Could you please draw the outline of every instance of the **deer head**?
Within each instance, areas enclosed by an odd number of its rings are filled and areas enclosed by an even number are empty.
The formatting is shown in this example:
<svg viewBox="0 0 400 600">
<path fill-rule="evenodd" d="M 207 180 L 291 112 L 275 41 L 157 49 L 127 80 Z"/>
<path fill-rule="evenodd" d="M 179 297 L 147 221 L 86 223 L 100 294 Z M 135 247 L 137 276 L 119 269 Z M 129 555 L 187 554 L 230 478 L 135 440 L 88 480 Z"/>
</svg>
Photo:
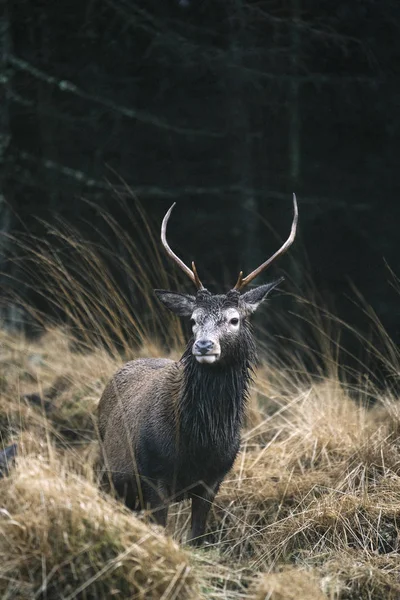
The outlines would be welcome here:
<svg viewBox="0 0 400 600">
<path fill-rule="evenodd" d="M 229 358 L 238 354 L 243 336 L 249 334 L 248 318 L 265 299 L 270 291 L 282 282 L 283 278 L 270 283 L 259 286 L 244 293 L 241 292 L 249 283 L 269 266 L 277 258 L 286 252 L 293 242 L 295 238 L 298 219 L 298 209 L 295 195 L 293 195 L 294 215 L 290 235 L 284 244 L 267 260 L 245 277 L 241 271 L 235 286 L 228 293 L 220 295 L 209 292 L 200 281 L 194 262 L 191 269 L 170 249 L 166 237 L 166 231 L 169 218 L 175 203 L 170 207 L 163 220 L 161 230 L 161 240 L 167 253 L 189 277 L 197 287 L 197 296 L 164 290 L 155 290 L 156 295 L 167 308 L 176 314 L 183 317 L 190 317 L 193 334 L 192 354 L 200 364 L 211 364 L 225 361 Z"/>
</svg>

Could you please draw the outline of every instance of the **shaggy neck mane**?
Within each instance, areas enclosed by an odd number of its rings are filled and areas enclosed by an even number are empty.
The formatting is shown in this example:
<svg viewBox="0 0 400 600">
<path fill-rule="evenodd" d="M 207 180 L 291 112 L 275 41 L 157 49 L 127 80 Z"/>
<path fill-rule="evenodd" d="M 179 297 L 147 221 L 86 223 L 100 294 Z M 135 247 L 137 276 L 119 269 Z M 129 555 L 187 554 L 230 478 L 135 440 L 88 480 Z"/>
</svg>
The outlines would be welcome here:
<svg viewBox="0 0 400 600">
<path fill-rule="evenodd" d="M 183 387 L 180 399 L 180 410 L 181 434 L 189 440 L 201 446 L 218 445 L 228 441 L 237 435 L 242 423 L 245 408 L 253 371 L 257 360 L 255 344 L 247 322 L 243 327 L 241 338 L 233 353 L 220 363 L 210 365 L 198 363 L 192 353 L 193 339 L 189 342 L 180 361 L 184 368 Z"/>
</svg>

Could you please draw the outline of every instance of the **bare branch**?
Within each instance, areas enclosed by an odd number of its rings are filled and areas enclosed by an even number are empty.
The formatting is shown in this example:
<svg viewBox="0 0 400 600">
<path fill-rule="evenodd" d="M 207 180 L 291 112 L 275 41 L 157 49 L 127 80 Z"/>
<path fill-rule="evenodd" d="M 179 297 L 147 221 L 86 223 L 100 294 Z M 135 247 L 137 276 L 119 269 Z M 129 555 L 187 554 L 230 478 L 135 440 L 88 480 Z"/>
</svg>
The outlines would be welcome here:
<svg viewBox="0 0 400 600">
<path fill-rule="evenodd" d="M 111 100 L 90 94 L 70 81 L 57 78 L 44 72 L 26 61 L 11 55 L 9 59 L 10 64 L 22 71 L 26 71 L 36 78 L 47 83 L 47 84 L 56 86 L 59 90 L 73 94 L 88 101 L 97 103 L 111 109 L 128 118 L 135 119 L 142 122 L 147 123 L 161 129 L 172 131 L 179 134 L 203 137 L 219 138 L 223 136 L 222 133 L 191 129 L 173 125 L 151 114 L 122 106 L 117 104 Z"/>
</svg>

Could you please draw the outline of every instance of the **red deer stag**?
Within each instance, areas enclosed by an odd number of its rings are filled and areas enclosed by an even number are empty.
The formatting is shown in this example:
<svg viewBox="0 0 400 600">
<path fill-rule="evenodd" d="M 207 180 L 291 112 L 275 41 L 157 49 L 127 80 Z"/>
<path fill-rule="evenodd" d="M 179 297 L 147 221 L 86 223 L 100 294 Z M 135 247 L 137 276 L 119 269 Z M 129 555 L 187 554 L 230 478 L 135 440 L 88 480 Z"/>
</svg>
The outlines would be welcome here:
<svg viewBox="0 0 400 600">
<path fill-rule="evenodd" d="M 116 373 L 106 387 L 100 401 L 98 410 L 99 428 L 104 458 L 104 469 L 119 495 L 124 497 L 126 505 L 132 509 L 149 506 L 157 523 L 166 525 L 169 502 L 188 498 L 192 500 L 191 532 L 189 539 L 192 544 L 200 544 L 204 537 L 208 512 L 222 481 L 232 466 L 239 449 L 240 434 L 252 371 L 256 363 L 256 349 L 249 322 L 249 317 L 283 278 L 242 293 L 243 289 L 289 248 L 295 239 L 298 216 L 297 202 L 294 195 L 294 216 L 289 238 L 274 255 L 245 277 L 240 272 L 236 285 L 226 294 L 212 294 L 201 283 L 194 262 L 191 269 L 171 250 L 166 238 L 167 223 L 174 205 L 167 212 L 162 222 L 161 239 L 167 253 L 197 286 L 196 296 L 164 290 L 155 290 L 157 297 L 169 310 L 182 317 L 190 318 L 193 335 L 179 361 L 149 358 L 130 361 Z"/>
</svg>

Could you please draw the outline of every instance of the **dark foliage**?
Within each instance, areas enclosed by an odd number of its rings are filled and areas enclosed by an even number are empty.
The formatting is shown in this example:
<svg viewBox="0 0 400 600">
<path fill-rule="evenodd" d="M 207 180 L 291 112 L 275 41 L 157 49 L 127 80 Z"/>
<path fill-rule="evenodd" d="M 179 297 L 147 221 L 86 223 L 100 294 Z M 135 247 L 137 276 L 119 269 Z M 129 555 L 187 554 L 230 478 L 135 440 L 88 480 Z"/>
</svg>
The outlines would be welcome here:
<svg viewBox="0 0 400 600">
<path fill-rule="evenodd" d="M 51 222 L 57 215 L 79 226 L 83 236 L 98 240 L 105 231 L 100 212 L 106 208 L 118 222 L 125 223 L 125 216 L 114 196 L 138 197 L 153 224 L 159 223 L 167 207 L 175 200 L 182 202 L 170 235 L 187 256 L 195 257 L 206 282 L 217 280 L 230 289 L 240 269 L 250 269 L 274 251 L 287 232 L 291 211 L 291 192 L 299 197 L 301 238 L 278 266 L 287 271 L 295 289 L 307 295 L 306 283 L 310 275 L 320 293 L 344 319 L 367 332 L 368 322 L 348 298 L 352 283 L 361 291 L 395 339 L 400 339 L 398 297 L 391 288 L 385 261 L 396 271 L 398 263 L 398 226 L 400 210 L 397 176 L 400 122 L 399 117 L 400 4 L 391 0 L 342 1 L 291 0 L 287 2 L 231 0 L 219 3 L 210 0 L 112 1 L 39 3 L 31 0 L 3 1 L 0 17 L 0 61 L 2 97 L 0 149 L 0 255 L 3 291 L 12 281 L 20 293 L 24 261 L 8 260 L 20 252 L 8 236 L 22 231 L 41 237 L 48 235 L 41 219 Z M 29 291 L 28 300 L 46 309 L 46 303 Z M 16 317 L 3 298 L 3 312 L 10 321 Z M 361 350 L 344 337 L 343 343 L 357 354 Z M 130 223 L 127 235 L 135 235 Z"/>
</svg>

